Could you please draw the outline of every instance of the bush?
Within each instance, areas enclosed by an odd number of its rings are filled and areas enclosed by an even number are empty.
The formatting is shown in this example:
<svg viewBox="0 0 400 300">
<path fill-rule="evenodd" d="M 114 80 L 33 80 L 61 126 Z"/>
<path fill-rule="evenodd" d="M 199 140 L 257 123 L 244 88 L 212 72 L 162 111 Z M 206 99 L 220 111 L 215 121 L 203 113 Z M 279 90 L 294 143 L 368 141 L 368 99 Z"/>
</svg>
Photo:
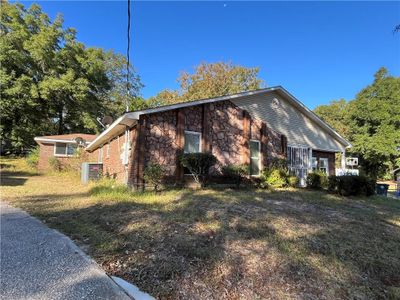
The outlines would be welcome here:
<svg viewBox="0 0 400 300">
<path fill-rule="evenodd" d="M 284 171 L 287 171 L 287 161 L 286 159 L 274 158 L 269 163 L 269 168 L 272 169 L 280 169 Z"/>
<path fill-rule="evenodd" d="M 375 191 L 376 181 L 366 176 L 360 175 L 361 176 L 351 175 L 346 176 L 330 176 L 329 179 L 328 190 L 333 193 L 336 193 L 343 196 L 369 196 L 374 195 Z"/>
<path fill-rule="evenodd" d="M 299 178 L 296 176 L 289 176 L 287 179 L 288 185 L 291 187 L 298 187 L 299 183 Z"/>
<path fill-rule="evenodd" d="M 33 148 L 29 153 L 26 159 L 27 164 L 31 167 L 34 168 L 36 168 L 38 164 L 39 160 L 39 153 L 40 149 L 38 145 L 37 147 Z"/>
<path fill-rule="evenodd" d="M 217 161 L 216 157 L 210 153 L 185 153 L 179 156 L 179 160 L 182 166 L 188 169 L 191 174 L 196 182 L 202 186 L 204 185 L 208 176 L 209 171 L 210 167 L 214 166 Z"/>
<path fill-rule="evenodd" d="M 306 183 L 307 187 L 311 189 L 315 189 L 328 188 L 328 178 L 326 174 L 322 172 L 318 171 L 314 172 L 312 172 L 307 175 Z"/>
<path fill-rule="evenodd" d="M 278 168 L 273 168 L 269 169 L 265 169 L 262 175 L 262 180 L 265 186 L 271 188 L 281 188 L 287 186 L 288 182 L 288 179 L 289 175 L 286 169 Z"/>
<path fill-rule="evenodd" d="M 151 163 L 145 168 L 144 173 L 144 177 L 145 181 L 150 183 L 154 186 L 154 190 L 157 192 L 159 187 L 161 183 L 161 181 L 165 174 L 165 172 L 164 168 L 160 165 L 156 163 Z"/>
<path fill-rule="evenodd" d="M 337 192 L 338 180 L 339 176 L 331 175 L 328 178 L 328 188 L 327 186 L 328 191 L 332 193 L 336 193 Z"/>
<path fill-rule="evenodd" d="M 55 157 L 50 157 L 48 161 L 50 166 L 53 171 L 57 171 L 57 172 L 61 171 L 62 167 L 62 165 L 60 161 L 60 160 Z"/>
<path fill-rule="evenodd" d="M 239 188 L 244 178 L 250 173 L 249 167 L 250 166 L 245 164 L 239 165 L 229 164 L 231 165 L 223 166 L 221 169 L 222 174 L 228 178 L 232 179 L 235 183 L 237 188 Z"/>
</svg>

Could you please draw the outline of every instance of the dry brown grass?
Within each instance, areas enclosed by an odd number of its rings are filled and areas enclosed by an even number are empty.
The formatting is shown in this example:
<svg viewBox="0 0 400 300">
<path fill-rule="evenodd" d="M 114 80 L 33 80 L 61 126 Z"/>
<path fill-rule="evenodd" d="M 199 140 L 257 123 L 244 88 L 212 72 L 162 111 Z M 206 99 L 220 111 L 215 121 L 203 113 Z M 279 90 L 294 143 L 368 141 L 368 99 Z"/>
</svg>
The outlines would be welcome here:
<svg viewBox="0 0 400 300">
<path fill-rule="evenodd" d="M 21 160 L 2 160 L 2 164 L 10 166 L 3 169 L 1 193 L 3 199 L 26 210 L 74 239 L 111 274 L 123 277 L 158 298 L 177 299 L 289 299 L 345 299 L 398 298 L 400 293 L 400 204 L 397 200 L 374 197 L 368 199 L 342 198 L 320 192 L 297 190 L 286 190 L 271 192 L 260 190 L 179 190 L 167 191 L 160 194 L 147 193 L 141 194 L 132 192 L 109 181 L 104 181 L 94 185 L 82 186 L 76 176 L 55 174 L 37 175 L 26 168 Z"/>
</svg>

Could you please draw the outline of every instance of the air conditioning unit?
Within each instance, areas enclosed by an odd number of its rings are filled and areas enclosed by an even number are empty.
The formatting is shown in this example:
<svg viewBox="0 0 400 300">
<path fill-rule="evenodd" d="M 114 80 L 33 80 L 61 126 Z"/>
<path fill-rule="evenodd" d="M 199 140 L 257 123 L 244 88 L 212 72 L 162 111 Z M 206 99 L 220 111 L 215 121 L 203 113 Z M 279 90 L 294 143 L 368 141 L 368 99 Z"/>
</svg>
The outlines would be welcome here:
<svg viewBox="0 0 400 300">
<path fill-rule="evenodd" d="M 87 183 L 91 180 L 96 180 L 100 179 L 103 173 L 103 164 L 101 163 L 95 163 L 83 162 L 81 168 L 81 179 L 82 183 Z"/>
</svg>

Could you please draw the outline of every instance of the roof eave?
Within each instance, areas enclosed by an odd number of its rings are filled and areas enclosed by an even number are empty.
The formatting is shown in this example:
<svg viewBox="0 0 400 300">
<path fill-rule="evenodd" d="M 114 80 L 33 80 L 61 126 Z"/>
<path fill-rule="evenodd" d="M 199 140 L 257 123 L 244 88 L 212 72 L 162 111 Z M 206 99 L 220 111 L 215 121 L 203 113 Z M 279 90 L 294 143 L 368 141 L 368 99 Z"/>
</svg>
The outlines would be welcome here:
<svg viewBox="0 0 400 300">
<path fill-rule="evenodd" d="M 115 121 L 105 130 L 94 140 L 85 148 L 87 151 L 91 152 L 95 150 L 111 139 L 117 135 L 121 134 L 127 127 L 131 127 L 135 125 L 135 122 L 139 119 L 139 115 L 133 112 L 131 113 L 126 113 L 120 117 Z"/>
</svg>

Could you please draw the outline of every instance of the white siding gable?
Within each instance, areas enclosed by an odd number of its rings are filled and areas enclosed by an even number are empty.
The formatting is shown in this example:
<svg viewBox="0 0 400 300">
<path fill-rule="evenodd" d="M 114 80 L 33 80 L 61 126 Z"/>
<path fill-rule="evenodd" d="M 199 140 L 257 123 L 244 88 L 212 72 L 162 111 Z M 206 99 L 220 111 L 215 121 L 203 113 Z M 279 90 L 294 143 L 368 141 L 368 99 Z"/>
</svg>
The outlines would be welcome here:
<svg viewBox="0 0 400 300">
<path fill-rule="evenodd" d="M 258 94 L 230 100 L 242 109 L 246 110 L 255 118 L 263 120 L 271 128 L 287 136 L 288 144 L 299 145 L 310 147 L 314 149 L 339 152 L 344 150 L 345 146 L 341 143 L 325 129 L 307 116 L 291 101 L 286 99 L 276 92 L 268 92 L 270 93 Z"/>
</svg>

